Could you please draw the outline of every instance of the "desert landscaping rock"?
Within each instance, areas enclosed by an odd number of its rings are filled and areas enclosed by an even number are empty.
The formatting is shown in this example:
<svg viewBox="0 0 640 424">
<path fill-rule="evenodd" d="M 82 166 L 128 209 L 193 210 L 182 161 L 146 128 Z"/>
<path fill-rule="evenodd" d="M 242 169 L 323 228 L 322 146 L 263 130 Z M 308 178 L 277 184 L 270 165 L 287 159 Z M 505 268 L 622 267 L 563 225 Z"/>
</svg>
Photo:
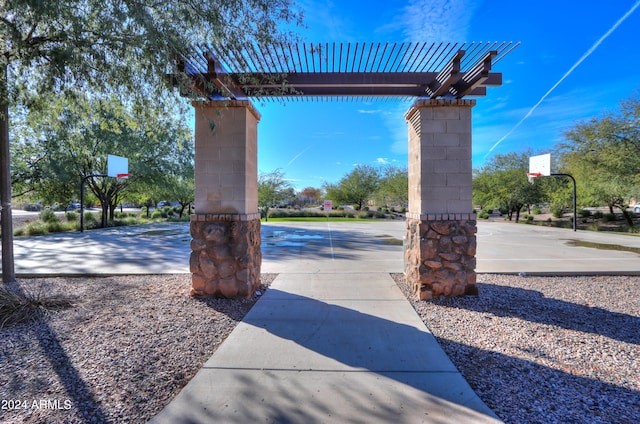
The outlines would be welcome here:
<svg viewBox="0 0 640 424">
<path fill-rule="evenodd" d="M 640 288 L 640 276 L 615 276 L 542 277 L 478 274 L 476 286 L 480 295 L 457 298 L 441 298 L 424 301 L 417 300 L 411 287 L 405 282 L 403 274 L 393 274 L 394 279 L 455 365 L 483 401 L 506 423 L 640 423 L 640 300 L 636 294 Z"/>
<path fill-rule="evenodd" d="M 640 423 L 640 300 L 634 295 L 640 291 L 640 277 L 542 277 L 477 274 L 479 296 L 418 301 L 401 273 L 392 275 L 447 354 L 483 401 L 507 423 Z M 0 329 L 0 400 L 27 400 L 30 407 L 13 410 L 0 410 L 0 423 L 23 423 L 146 422 L 169 403 L 202 366 L 258 298 L 232 300 L 190 297 L 191 277 L 184 275 L 33 279 L 20 281 L 20 286 L 47 294 L 63 293 L 75 298 L 75 307 L 50 314 L 44 321 Z M 61 409 L 31 408 L 32 400 L 48 402 Z M 260 292 L 276 275 L 262 275 Z"/>
</svg>

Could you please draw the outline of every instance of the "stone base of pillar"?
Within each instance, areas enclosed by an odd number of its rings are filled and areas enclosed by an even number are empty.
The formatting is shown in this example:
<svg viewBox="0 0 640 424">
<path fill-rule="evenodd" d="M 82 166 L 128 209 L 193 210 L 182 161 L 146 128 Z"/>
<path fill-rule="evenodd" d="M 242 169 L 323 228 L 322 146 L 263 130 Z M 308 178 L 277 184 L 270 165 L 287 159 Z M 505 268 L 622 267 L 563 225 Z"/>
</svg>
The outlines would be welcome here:
<svg viewBox="0 0 640 424">
<path fill-rule="evenodd" d="M 244 298 L 251 297 L 259 287 L 260 281 L 260 271 L 262 256 L 261 251 L 260 218 L 259 214 L 204 214 L 191 215 L 191 245 L 190 270 L 192 274 L 192 284 L 191 295 L 230 298 Z"/>
<path fill-rule="evenodd" d="M 476 222 L 474 214 L 433 214 L 418 216 L 407 215 L 407 233 L 405 249 L 405 277 L 420 300 L 441 296 L 453 297 L 467 295 L 477 295 L 476 278 Z"/>
</svg>

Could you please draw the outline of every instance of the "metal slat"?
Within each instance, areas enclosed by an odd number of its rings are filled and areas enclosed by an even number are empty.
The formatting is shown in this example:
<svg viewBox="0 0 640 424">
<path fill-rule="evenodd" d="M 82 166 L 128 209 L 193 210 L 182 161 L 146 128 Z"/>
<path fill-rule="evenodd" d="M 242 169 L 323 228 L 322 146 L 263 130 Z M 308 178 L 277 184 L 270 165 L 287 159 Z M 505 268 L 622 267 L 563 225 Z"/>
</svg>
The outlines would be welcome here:
<svg viewBox="0 0 640 424">
<path fill-rule="evenodd" d="M 364 42 L 362 46 L 361 51 L 360 60 L 359 60 L 357 72 L 360 72 L 362 61 L 362 60 L 364 56 L 364 52 L 366 48 L 366 42 Z"/>
<path fill-rule="evenodd" d="M 384 58 L 386 51 L 388 47 L 388 43 L 385 43 L 385 45 L 383 49 L 383 51 L 380 57 L 380 62 L 379 60 L 378 66 L 376 70 L 376 72 L 378 72 L 380 71 L 380 67 Z"/>
<path fill-rule="evenodd" d="M 357 41 L 355 47 L 353 62 L 352 60 L 351 72 L 353 72 L 354 71 L 354 67 L 357 60 L 357 55 L 358 47 L 359 45 Z"/>
<path fill-rule="evenodd" d="M 420 51 L 417 53 L 415 58 L 413 62 L 409 65 L 409 69 L 406 71 L 410 72 L 413 70 L 415 70 L 414 66 L 416 62 L 419 59 L 422 52 L 427 44 L 427 43 L 422 42 L 424 43 L 421 43 Z M 404 68 L 403 68 L 402 72 L 405 72 L 406 67 Z M 413 53 L 412 51 L 412 55 L 413 57 Z"/>
<path fill-rule="evenodd" d="M 384 67 L 383 70 L 383 72 L 387 72 L 387 67 L 390 61 L 393 56 L 393 54 L 397 45 L 398 44 L 394 43 L 388 57 Z"/>
</svg>

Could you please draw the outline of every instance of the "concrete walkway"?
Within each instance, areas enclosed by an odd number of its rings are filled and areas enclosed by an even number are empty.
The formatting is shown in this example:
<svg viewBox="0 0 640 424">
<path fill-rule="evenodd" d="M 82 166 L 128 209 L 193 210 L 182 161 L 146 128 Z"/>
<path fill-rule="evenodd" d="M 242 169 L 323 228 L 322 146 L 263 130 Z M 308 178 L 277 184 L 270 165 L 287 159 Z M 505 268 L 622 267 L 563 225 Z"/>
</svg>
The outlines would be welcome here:
<svg viewBox="0 0 640 424">
<path fill-rule="evenodd" d="M 410 423 L 435 422 L 477 423 L 499 422 L 493 413 L 482 403 L 444 353 L 387 273 L 363 273 L 349 274 L 336 273 L 314 274 L 281 274 L 258 302 L 199 372 L 173 401 L 150 422 L 155 423 Z"/>
</svg>

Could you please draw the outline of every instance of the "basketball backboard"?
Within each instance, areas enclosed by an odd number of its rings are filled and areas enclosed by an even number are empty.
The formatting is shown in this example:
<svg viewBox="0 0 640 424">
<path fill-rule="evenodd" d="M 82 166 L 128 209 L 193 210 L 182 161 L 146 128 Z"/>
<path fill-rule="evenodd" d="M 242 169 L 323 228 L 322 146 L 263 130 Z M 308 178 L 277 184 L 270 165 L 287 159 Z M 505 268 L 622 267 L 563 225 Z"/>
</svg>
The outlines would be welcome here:
<svg viewBox="0 0 640 424">
<path fill-rule="evenodd" d="M 542 154 L 544 155 L 533 156 L 529 158 L 529 175 L 540 176 L 551 176 L 550 158 L 550 154 Z"/>
<path fill-rule="evenodd" d="M 115 177 L 120 178 L 125 177 L 129 175 L 128 168 L 128 159 L 126 158 L 113 155 L 108 155 L 107 169 L 107 175 L 110 177 Z"/>
</svg>

